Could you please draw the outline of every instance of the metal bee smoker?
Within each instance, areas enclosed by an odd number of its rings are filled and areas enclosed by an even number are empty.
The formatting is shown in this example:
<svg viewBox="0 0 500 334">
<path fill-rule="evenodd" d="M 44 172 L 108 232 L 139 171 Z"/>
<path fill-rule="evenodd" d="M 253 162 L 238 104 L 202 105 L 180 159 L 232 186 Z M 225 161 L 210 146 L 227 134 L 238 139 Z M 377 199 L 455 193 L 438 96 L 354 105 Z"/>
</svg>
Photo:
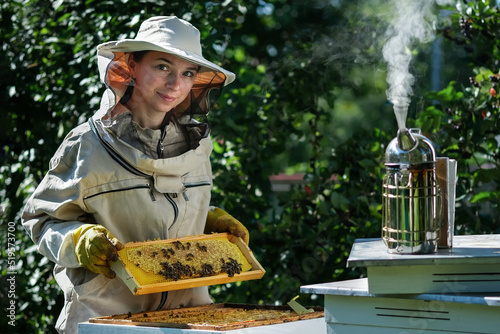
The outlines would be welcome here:
<svg viewBox="0 0 500 334">
<path fill-rule="evenodd" d="M 430 141 L 422 135 L 420 129 L 403 129 L 398 130 L 397 137 L 390 142 L 386 150 L 385 157 L 386 174 L 383 181 L 383 215 L 382 238 L 387 247 L 389 253 L 410 254 L 424 254 L 436 252 L 438 247 L 440 224 L 440 189 L 438 185 L 436 174 L 436 161 L 435 152 Z"/>
</svg>

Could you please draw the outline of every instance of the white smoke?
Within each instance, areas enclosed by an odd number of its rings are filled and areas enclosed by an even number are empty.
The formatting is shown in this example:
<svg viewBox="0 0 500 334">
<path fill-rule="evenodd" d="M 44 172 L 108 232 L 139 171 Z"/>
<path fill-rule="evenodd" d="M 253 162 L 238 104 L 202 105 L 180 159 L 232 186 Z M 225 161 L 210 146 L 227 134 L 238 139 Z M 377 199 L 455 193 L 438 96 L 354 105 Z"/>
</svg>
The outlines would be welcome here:
<svg viewBox="0 0 500 334">
<path fill-rule="evenodd" d="M 405 128 L 407 111 L 413 91 L 414 76 L 410 72 L 410 65 L 412 58 L 412 49 L 417 42 L 426 43 L 434 39 L 434 31 L 431 27 L 436 15 L 433 12 L 435 0 L 392 0 L 392 7 L 395 11 L 394 20 L 389 26 L 387 30 L 387 41 L 383 48 L 383 56 L 388 65 L 387 75 L 386 79 L 389 85 L 387 92 L 388 100 L 394 104 L 394 109 L 398 123 L 399 128 Z M 452 0 L 436 0 L 437 5 L 449 4 Z"/>
</svg>

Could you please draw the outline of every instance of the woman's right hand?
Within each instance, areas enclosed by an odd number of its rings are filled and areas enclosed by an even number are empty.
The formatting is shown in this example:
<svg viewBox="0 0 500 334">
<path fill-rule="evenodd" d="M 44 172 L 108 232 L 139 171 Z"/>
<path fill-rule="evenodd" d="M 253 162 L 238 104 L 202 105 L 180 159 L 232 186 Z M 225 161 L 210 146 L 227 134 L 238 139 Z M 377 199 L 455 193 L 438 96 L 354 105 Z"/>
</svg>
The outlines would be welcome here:
<svg viewBox="0 0 500 334">
<path fill-rule="evenodd" d="M 109 261 L 116 261 L 118 258 L 118 251 L 124 248 L 123 244 L 104 227 L 100 225 L 83 225 L 73 233 L 73 235 L 75 246 L 75 251 L 77 259 L 81 266 L 95 273 L 101 273 L 108 278 L 115 278 L 116 274 L 110 267 Z"/>
</svg>

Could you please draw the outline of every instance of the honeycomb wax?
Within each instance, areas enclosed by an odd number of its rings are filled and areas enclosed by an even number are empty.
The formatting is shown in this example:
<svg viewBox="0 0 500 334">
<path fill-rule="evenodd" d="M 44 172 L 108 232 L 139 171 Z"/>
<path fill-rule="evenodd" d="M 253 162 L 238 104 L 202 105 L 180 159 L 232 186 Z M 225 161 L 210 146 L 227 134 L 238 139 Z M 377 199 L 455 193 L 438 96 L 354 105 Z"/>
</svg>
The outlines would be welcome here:
<svg viewBox="0 0 500 334">
<path fill-rule="evenodd" d="M 237 246 L 225 237 L 185 241 L 169 241 L 146 244 L 138 243 L 138 247 L 128 246 L 117 253 L 139 284 L 144 285 L 194 278 L 214 276 L 222 274 L 232 276 L 251 269 L 251 265 Z"/>
</svg>

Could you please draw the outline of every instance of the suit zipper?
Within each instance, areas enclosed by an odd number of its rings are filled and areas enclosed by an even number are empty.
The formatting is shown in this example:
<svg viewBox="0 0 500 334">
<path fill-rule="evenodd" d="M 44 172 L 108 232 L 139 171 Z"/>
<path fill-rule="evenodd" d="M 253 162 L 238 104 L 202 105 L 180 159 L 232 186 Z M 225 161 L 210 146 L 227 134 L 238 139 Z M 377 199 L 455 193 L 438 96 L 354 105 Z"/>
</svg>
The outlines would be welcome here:
<svg viewBox="0 0 500 334">
<path fill-rule="evenodd" d="M 161 133 L 160 138 L 157 145 L 157 150 L 158 158 L 161 159 L 163 158 L 163 153 L 164 149 L 163 140 L 165 139 L 166 133 L 166 125 L 165 127 L 161 129 Z"/>
<path fill-rule="evenodd" d="M 151 199 L 153 202 L 157 200 L 156 199 L 153 192 L 153 189 L 150 183 L 147 183 L 147 185 Z"/>
<path fill-rule="evenodd" d="M 172 223 L 168 229 L 168 232 L 174 226 L 178 218 L 179 211 L 178 208 L 177 204 L 175 202 L 169 194 L 164 194 L 164 195 L 169 202 L 170 202 L 173 207 L 174 211 L 174 218 Z"/>
<path fill-rule="evenodd" d="M 209 181 L 200 181 L 202 182 L 188 183 L 184 183 L 184 187 L 187 188 L 193 188 L 203 186 L 211 186 L 211 182 Z M 183 193 L 184 200 L 189 201 L 189 199 L 185 190 Z"/>
<path fill-rule="evenodd" d="M 86 200 L 100 195 L 109 193 L 125 191 L 137 189 L 148 189 L 149 192 L 151 197 L 152 201 L 156 201 L 156 200 L 152 191 L 152 186 L 148 183 L 146 183 L 146 184 L 117 189 L 102 192 L 91 195 L 84 197 L 84 200 Z"/>
<path fill-rule="evenodd" d="M 199 182 L 187 183 L 182 184 L 187 188 L 192 188 L 202 186 L 210 186 L 211 184 L 211 182 L 209 181 L 203 181 Z"/>
<path fill-rule="evenodd" d="M 174 209 L 174 219 L 172 223 L 169 227 L 168 230 L 170 231 L 177 221 L 179 212 L 178 207 L 173 198 L 177 198 L 177 194 L 164 194 L 167 200 L 170 202 Z M 187 188 L 193 188 L 203 186 L 210 186 L 212 182 L 208 181 L 200 181 L 202 182 L 184 183 L 184 187 Z M 184 190 L 183 195 L 183 196 L 186 201 L 190 201 L 186 193 Z"/>
</svg>

